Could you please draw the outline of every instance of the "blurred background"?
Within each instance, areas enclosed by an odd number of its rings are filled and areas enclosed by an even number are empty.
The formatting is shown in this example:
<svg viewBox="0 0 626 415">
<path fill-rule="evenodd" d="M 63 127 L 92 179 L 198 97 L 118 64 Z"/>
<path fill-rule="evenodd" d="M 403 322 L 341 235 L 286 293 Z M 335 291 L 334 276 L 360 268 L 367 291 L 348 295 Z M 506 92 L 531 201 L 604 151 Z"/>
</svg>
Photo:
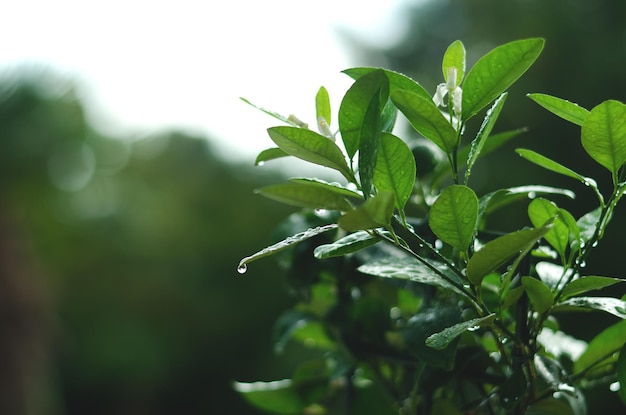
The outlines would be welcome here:
<svg viewBox="0 0 626 415">
<path fill-rule="evenodd" d="M 303 164 L 279 162 L 253 167 L 256 152 L 272 145 L 264 130 L 276 121 L 238 100 L 241 95 L 264 107 L 314 123 L 314 94 L 322 84 L 328 88 L 336 110 L 350 81 L 338 72 L 351 66 L 382 66 L 408 74 L 432 92 L 441 80 L 441 56 L 450 42 L 462 39 L 468 52 L 468 65 L 500 43 L 537 35 L 547 39 L 545 50 L 531 70 L 512 89 L 497 127 L 499 131 L 526 126 L 530 130 L 475 171 L 478 193 L 530 182 L 572 188 L 578 195 L 576 202 L 556 201 L 578 217 L 594 207 L 594 197 L 587 189 L 557 175 L 547 174 L 513 154 L 516 147 L 532 148 L 598 181 L 608 191 L 609 175 L 584 155 L 577 128 L 547 113 L 523 96 L 528 92 L 542 92 L 565 98 L 589 109 L 606 99 L 626 100 L 626 2 L 619 0 L 428 0 L 305 2 L 175 2 L 113 1 L 100 5 L 74 1 L 47 2 L 30 0 L 3 6 L 2 43 L 0 58 L 0 409 L 1 414 L 58 415 L 258 414 L 232 391 L 231 381 L 273 380 L 288 376 L 299 355 L 274 356 L 271 338 L 273 321 L 292 303 L 282 272 L 271 258 L 255 262 L 244 276 L 236 272 L 237 261 L 270 243 L 273 229 L 293 210 L 253 194 L 254 188 L 308 171 Z M 612 225 L 586 268 L 590 274 L 623 277 L 624 207 L 619 206 Z M 563 322 L 564 328 L 587 340 L 614 320 L 585 314 Z M 591 413 L 608 413 L 619 405 L 617 397 L 603 385 L 587 397 Z M 493 227 L 514 228 L 528 225 L 523 206 L 515 206 L 494 220 Z"/>
</svg>

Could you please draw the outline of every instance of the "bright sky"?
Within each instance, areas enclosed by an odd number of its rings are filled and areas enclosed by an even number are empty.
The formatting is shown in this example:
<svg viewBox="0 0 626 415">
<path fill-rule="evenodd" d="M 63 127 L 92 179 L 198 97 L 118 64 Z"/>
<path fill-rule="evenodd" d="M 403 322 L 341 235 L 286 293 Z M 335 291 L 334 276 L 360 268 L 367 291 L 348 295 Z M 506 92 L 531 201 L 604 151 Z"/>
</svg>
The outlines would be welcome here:
<svg viewBox="0 0 626 415">
<path fill-rule="evenodd" d="M 4 3 L 0 8 L 3 19 L 0 25 L 0 70 L 24 62 L 43 63 L 78 80 L 79 91 L 84 98 L 94 125 L 105 132 L 142 135 L 170 127 L 176 127 L 216 139 L 241 160 L 252 159 L 259 151 L 273 145 L 264 130 L 278 122 L 238 100 L 241 95 L 258 105 L 286 115 L 293 114 L 315 126 L 314 97 L 321 84 L 328 88 L 335 111 L 351 81 L 339 71 L 359 64 L 339 40 L 336 28 L 343 27 L 372 41 L 384 42 L 391 31 L 398 37 L 402 31 L 398 17 L 398 4 L 411 1 L 325 0 L 295 2 L 287 0 L 204 0 L 153 1 L 137 0 L 86 1 L 82 0 L 22 0 Z"/>
</svg>

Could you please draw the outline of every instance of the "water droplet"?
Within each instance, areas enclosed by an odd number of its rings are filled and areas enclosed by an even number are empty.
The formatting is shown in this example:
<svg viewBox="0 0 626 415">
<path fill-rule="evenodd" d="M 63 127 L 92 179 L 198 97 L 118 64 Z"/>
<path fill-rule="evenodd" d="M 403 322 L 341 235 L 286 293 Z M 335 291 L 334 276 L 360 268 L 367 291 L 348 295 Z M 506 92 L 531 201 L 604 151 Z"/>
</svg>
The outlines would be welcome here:
<svg viewBox="0 0 626 415">
<path fill-rule="evenodd" d="M 536 192 L 530 191 L 532 192 L 528 192 L 528 195 L 527 195 L 529 199 L 533 199 L 537 197 Z"/>
<path fill-rule="evenodd" d="M 316 208 L 314 211 L 316 215 L 324 215 L 328 212 L 326 211 L 328 210 L 320 208 Z"/>
<path fill-rule="evenodd" d="M 257 166 L 263 166 L 265 163 L 265 161 L 259 161 L 257 164 Z"/>
<path fill-rule="evenodd" d="M 614 392 L 618 392 L 620 389 L 620 382 L 614 382 L 610 384 L 609 389 L 610 391 Z"/>
<path fill-rule="evenodd" d="M 475 326 L 473 326 L 466 329 L 471 332 L 478 330 L 481 327 L 477 325 Z"/>
<path fill-rule="evenodd" d="M 359 288 L 355 287 L 353 287 L 350 292 L 352 299 L 357 299 L 361 297 L 361 291 Z"/>
<path fill-rule="evenodd" d="M 243 274 L 246 273 L 247 269 L 247 265 L 244 263 L 243 263 L 238 266 L 237 271 L 239 274 Z"/>
<path fill-rule="evenodd" d="M 436 239 L 434 244 L 436 249 L 439 250 L 443 248 L 443 243 L 440 239 Z"/>
<path fill-rule="evenodd" d="M 592 243 L 592 248 L 596 248 L 597 247 L 599 242 L 597 240 Z"/>
</svg>

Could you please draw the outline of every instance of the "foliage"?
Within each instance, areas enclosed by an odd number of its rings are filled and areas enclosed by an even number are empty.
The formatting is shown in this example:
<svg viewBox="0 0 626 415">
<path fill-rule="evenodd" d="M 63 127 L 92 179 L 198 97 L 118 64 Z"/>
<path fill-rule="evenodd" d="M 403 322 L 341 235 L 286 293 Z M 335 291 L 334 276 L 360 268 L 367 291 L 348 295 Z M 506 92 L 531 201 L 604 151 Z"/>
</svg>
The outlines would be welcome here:
<svg viewBox="0 0 626 415">
<path fill-rule="evenodd" d="M 291 378 L 275 382 L 235 383 L 235 387 L 254 405 L 270 412 L 286 414 L 348 413 L 499 414 L 586 414 L 584 389 L 603 381 L 619 386 L 626 376 L 622 350 L 625 338 L 626 300 L 609 296 L 594 296 L 591 292 L 622 283 L 622 279 L 584 273 L 588 258 L 602 237 L 626 188 L 626 104 L 609 99 L 589 111 L 568 101 L 544 94 L 528 94 L 531 99 L 548 111 L 581 128 L 581 143 L 588 156 L 609 172 L 613 189 L 602 193 L 595 179 L 529 149 L 518 148 L 515 152 L 533 164 L 585 185 L 598 201 L 595 208 L 578 218 L 557 204 L 558 198 L 574 198 L 572 190 L 539 185 L 517 186 L 479 195 L 470 184 L 473 168 L 483 157 L 516 136 L 523 129 L 492 133 L 511 87 L 533 64 L 543 49 L 544 39 L 532 38 L 507 43 L 492 49 L 467 70 L 463 42 L 454 41 L 443 54 L 443 80 L 432 96 L 417 82 L 397 72 L 379 68 L 352 68 L 344 72 L 354 79 L 338 109 L 338 132 L 331 133 L 329 94 L 322 88 L 316 97 L 319 134 L 303 124 L 269 128 L 269 136 L 277 147 L 262 152 L 256 162 L 291 156 L 329 168 L 339 174 L 339 183 L 301 177 L 259 190 L 260 194 L 304 209 L 290 218 L 294 235 L 243 259 L 238 266 L 241 273 L 254 260 L 279 252 L 289 270 L 300 301 L 277 321 L 275 337 L 279 352 L 291 341 L 319 350 L 318 357 L 299 366 Z M 569 335 L 560 329 L 557 317 L 563 312 L 576 313 L 598 310 L 605 319 L 618 319 L 588 343 Z M 529 225 L 521 229 L 491 229 L 489 217 L 506 205 L 517 205 L 526 200 Z M 421 137 L 418 141 L 400 138 L 394 134 L 398 111 Z M 484 114 L 475 137 L 465 136 L 478 114 Z M 287 118 L 268 112 L 282 121 Z"/>
</svg>

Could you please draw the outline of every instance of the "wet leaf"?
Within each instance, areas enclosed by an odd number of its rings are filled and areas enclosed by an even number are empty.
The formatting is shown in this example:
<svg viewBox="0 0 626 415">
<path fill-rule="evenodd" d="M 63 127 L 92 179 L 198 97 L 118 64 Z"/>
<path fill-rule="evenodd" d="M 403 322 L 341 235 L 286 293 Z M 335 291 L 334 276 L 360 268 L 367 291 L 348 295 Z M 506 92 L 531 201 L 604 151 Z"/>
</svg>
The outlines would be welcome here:
<svg viewBox="0 0 626 415">
<path fill-rule="evenodd" d="M 626 319 L 626 301 L 610 297 L 573 297 L 558 303 L 554 308 L 555 311 L 560 310 L 564 310 L 573 311 L 577 309 L 584 311 L 585 310 L 594 310 L 603 311 L 614 315 L 622 319 Z"/>
<path fill-rule="evenodd" d="M 456 248 L 462 251 L 467 251 L 473 239 L 476 228 L 478 216 L 478 199 L 474 192 L 468 187 L 460 185 L 453 185 L 444 189 L 432 206 L 429 217 L 429 226 L 438 238 Z"/>
<path fill-rule="evenodd" d="M 495 318 L 495 314 L 490 314 L 490 315 L 462 322 L 446 328 L 442 331 L 430 335 L 426 340 L 426 345 L 435 349 L 441 350 L 448 346 L 448 344 L 460 335 L 469 330 L 471 331 L 491 324 Z"/>
<path fill-rule="evenodd" d="M 589 111 L 581 107 L 576 104 L 563 99 L 545 94 L 536 93 L 526 95 L 531 99 L 549 111 L 558 116 L 577 125 L 582 126 L 582 125 L 589 113 Z"/>
<path fill-rule="evenodd" d="M 268 161 L 275 159 L 289 156 L 289 154 L 279 148 L 268 148 L 268 149 L 261 151 L 257 157 L 255 161 L 255 165 L 261 165 Z"/>
<path fill-rule="evenodd" d="M 553 218 L 555 218 L 551 229 L 544 235 L 544 238 L 563 258 L 569 245 L 570 233 L 569 227 L 561 218 L 560 209 L 552 202 L 546 199 L 540 198 L 533 199 L 528 207 L 528 215 L 534 227 L 539 227 Z"/>
<path fill-rule="evenodd" d="M 277 184 L 269 185 L 256 190 L 256 192 L 268 198 L 284 203 L 295 206 L 317 209 L 325 209 L 342 211 L 346 211 L 352 209 L 352 205 L 347 201 L 345 197 L 332 189 L 310 184 L 306 182 L 289 182 Z"/>
<path fill-rule="evenodd" d="M 564 299 L 584 293 L 589 291 L 596 290 L 611 286 L 615 284 L 626 282 L 626 280 L 615 278 L 600 276 L 584 276 L 570 282 L 562 291 L 562 298 Z"/>
<path fill-rule="evenodd" d="M 330 244 L 319 245 L 314 251 L 314 256 L 319 259 L 341 256 L 356 252 L 360 250 L 373 245 L 379 242 L 380 238 L 365 231 L 357 231 L 346 236 Z"/>
<path fill-rule="evenodd" d="M 597 162 L 614 174 L 616 174 L 626 161 L 626 105 L 618 101 L 609 100 L 600 104 L 593 108 L 585 120 L 582 126 L 581 137 L 582 144 L 586 152 Z"/>
<path fill-rule="evenodd" d="M 383 133 L 381 136 L 381 141 L 373 179 L 374 184 L 379 191 L 391 191 L 395 196 L 395 202 L 397 210 L 402 212 L 406 203 L 410 196 L 414 185 L 416 170 L 415 161 L 412 153 L 406 143 L 399 138 L 391 134 Z"/>
<path fill-rule="evenodd" d="M 553 304 L 554 298 L 552 291 L 538 279 L 526 276 L 522 277 L 522 284 L 536 312 L 542 314 L 549 310 Z"/>
<path fill-rule="evenodd" d="M 348 231 L 355 231 L 375 228 L 388 225 L 393 213 L 395 198 L 393 193 L 389 192 L 381 192 L 381 193 L 367 200 L 356 208 L 348 211 L 339 219 L 338 223 L 341 228 Z"/>
<path fill-rule="evenodd" d="M 452 67 L 456 68 L 456 78 L 454 81 L 456 85 L 460 85 L 465 75 L 466 63 L 466 52 L 463 44 L 460 40 L 456 40 L 449 45 L 444 54 L 442 65 L 442 69 L 444 80 L 448 82 L 448 69 Z"/>
<path fill-rule="evenodd" d="M 594 372 L 588 370 L 594 367 L 598 368 L 597 372 L 603 373 L 607 371 L 606 363 L 615 362 L 616 358 L 615 354 L 623 348 L 626 343 L 626 319 L 610 326 L 602 331 L 589 342 L 589 345 L 582 355 L 574 362 L 573 372 L 576 374 L 587 370 L 590 375 L 594 375 Z"/>
</svg>

